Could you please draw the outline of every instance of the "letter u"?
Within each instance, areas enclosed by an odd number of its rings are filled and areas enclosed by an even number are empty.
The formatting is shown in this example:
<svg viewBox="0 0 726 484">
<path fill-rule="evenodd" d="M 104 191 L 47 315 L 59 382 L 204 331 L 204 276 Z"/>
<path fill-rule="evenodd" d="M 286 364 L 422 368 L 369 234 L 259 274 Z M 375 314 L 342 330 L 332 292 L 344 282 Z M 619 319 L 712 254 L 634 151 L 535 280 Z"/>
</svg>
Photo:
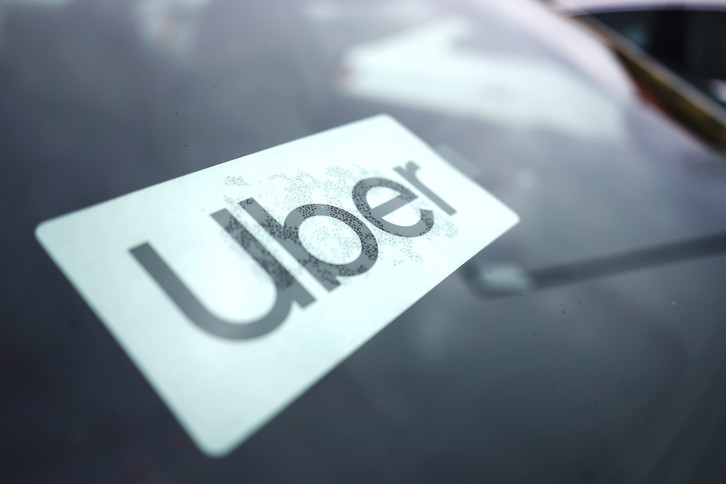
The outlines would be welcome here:
<svg viewBox="0 0 726 484">
<path fill-rule="evenodd" d="M 241 247 L 249 253 L 271 278 L 276 288 L 276 298 L 272 309 L 264 316 L 254 321 L 231 322 L 218 317 L 211 313 L 179 278 L 152 246 L 147 241 L 129 250 L 133 256 L 190 320 L 200 328 L 219 337 L 235 340 L 242 340 L 260 337 L 274 330 L 284 322 L 288 315 L 293 301 L 303 308 L 316 300 L 245 227 L 225 209 L 212 213 L 212 216 Z"/>
</svg>

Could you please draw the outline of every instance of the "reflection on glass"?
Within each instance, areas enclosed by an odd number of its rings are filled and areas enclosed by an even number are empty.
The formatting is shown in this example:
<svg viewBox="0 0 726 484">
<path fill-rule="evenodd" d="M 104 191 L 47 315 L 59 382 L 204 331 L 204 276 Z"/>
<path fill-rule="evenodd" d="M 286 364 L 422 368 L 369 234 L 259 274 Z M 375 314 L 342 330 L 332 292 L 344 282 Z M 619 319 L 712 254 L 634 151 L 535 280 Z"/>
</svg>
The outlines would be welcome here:
<svg viewBox="0 0 726 484">
<path fill-rule="evenodd" d="M 463 18 L 451 17 L 377 41 L 355 46 L 344 55 L 340 87 L 346 95 L 444 114 L 477 119 L 489 123 L 528 128 L 541 127 L 595 140 L 612 141 L 622 139 L 622 126 L 616 105 L 599 91 L 551 61 L 541 58 L 495 54 L 477 47 L 470 40 L 476 32 Z"/>
</svg>

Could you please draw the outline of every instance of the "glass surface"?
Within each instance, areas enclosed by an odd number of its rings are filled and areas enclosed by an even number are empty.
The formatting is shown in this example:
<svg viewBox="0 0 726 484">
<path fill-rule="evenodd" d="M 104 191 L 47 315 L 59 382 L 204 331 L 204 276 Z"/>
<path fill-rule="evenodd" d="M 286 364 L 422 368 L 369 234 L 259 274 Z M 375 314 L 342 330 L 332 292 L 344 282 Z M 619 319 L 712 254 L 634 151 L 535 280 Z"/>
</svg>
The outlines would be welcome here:
<svg viewBox="0 0 726 484">
<path fill-rule="evenodd" d="M 627 10 L 625 11 L 608 11 L 595 13 L 593 16 L 613 29 L 641 48 L 646 49 L 650 46 L 653 34 L 653 20 L 656 14 L 652 11 L 644 10 Z"/>
<path fill-rule="evenodd" d="M 129 2 L 16 0 L 0 4 L 0 185 L 3 259 L 0 298 L 0 482 L 412 482 L 722 482 L 726 476 L 725 284 L 726 280 L 726 159 L 642 100 L 615 56 L 579 26 L 531 2 L 311 1 L 138 0 Z M 213 460 L 200 453 L 131 361 L 37 243 L 32 233 L 39 222 L 178 176 L 378 113 L 389 113 L 519 214 L 520 224 L 474 257 L 228 457 Z"/>
</svg>

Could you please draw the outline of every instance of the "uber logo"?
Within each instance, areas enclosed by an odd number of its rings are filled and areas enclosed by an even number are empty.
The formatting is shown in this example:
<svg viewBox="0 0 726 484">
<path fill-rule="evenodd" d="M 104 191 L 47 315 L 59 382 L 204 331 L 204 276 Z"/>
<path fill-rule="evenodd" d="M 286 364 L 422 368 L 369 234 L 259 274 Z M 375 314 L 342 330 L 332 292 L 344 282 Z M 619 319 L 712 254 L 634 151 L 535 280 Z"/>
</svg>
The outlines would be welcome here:
<svg viewBox="0 0 726 484">
<path fill-rule="evenodd" d="M 338 278 L 359 275 L 371 269 L 378 258 L 378 243 L 373 233 L 359 218 L 343 209 L 328 204 L 308 204 L 292 209 L 281 226 L 253 197 L 238 204 L 248 213 L 330 292 L 340 285 Z M 316 300 L 255 237 L 225 208 L 210 215 L 265 271 L 274 283 L 276 292 L 275 303 L 266 315 L 254 321 L 246 321 L 242 324 L 225 321 L 208 310 L 148 242 L 131 249 L 131 253 L 193 323 L 212 334 L 228 339 L 246 339 L 259 337 L 277 328 L 288 316 L 293 301 L 304 308 Z M 402 226 L 386 221 L 386 216 L 419 197 L 398 182 L 375 176 L 359 181 L 352 190 L 352 198 L 358 211 L 373 225 L 382 231 L 401 237 L 419 237 L 429 232 L 435 223 L 432 210 L 422 209 L 418 221 L 412 225 Z M 301 223 L 314 216 L 328 216 L 343 222 L 355 232 L 361 244 L 360 255 L 350 263 L 336 264 L 319 259 L 305 248 L 299 237 Z M 419 167 L 415 162 L 409 162 L 405 168 L 396 168 L 397 172 L 424 193 L 447 214 L 454 214 L 455 210 L 419 181 L 415 174 Z M 398 196 L 372 208 L 367 199 L 368 192 L 375 186 L 395 190 Z"/>
<path fill-rule="evenodd" d="M 180 177 L 40 224 L 36 231 L 38 240 L 121 345 L 203 451 L 211 456 L 221 456 L 232 450 L 471 257 L 519 221 L 515 213 L 456 170 L 391 117 L 377 116 Z"/>
</svg>

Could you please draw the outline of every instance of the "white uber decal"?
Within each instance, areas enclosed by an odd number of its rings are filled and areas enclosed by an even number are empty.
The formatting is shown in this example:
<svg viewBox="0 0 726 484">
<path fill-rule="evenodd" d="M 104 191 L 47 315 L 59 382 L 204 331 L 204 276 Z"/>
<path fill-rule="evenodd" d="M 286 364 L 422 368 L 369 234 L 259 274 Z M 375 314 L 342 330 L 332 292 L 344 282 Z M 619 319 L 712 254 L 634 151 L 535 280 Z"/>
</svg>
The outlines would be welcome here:
<svg viewBox="0 0 726 484">
<path fill-rule="evenodd" d="M 519 221 L 516 214 L 476 184 L 458 172 L 418 138 L 389 116 L 377 116 L 202 170 L 42 223 L 35 232 L 39 241 L 115 337 L 206 454 L 218 456 L 228 453 L 471 257 Z"/>
</svg>

